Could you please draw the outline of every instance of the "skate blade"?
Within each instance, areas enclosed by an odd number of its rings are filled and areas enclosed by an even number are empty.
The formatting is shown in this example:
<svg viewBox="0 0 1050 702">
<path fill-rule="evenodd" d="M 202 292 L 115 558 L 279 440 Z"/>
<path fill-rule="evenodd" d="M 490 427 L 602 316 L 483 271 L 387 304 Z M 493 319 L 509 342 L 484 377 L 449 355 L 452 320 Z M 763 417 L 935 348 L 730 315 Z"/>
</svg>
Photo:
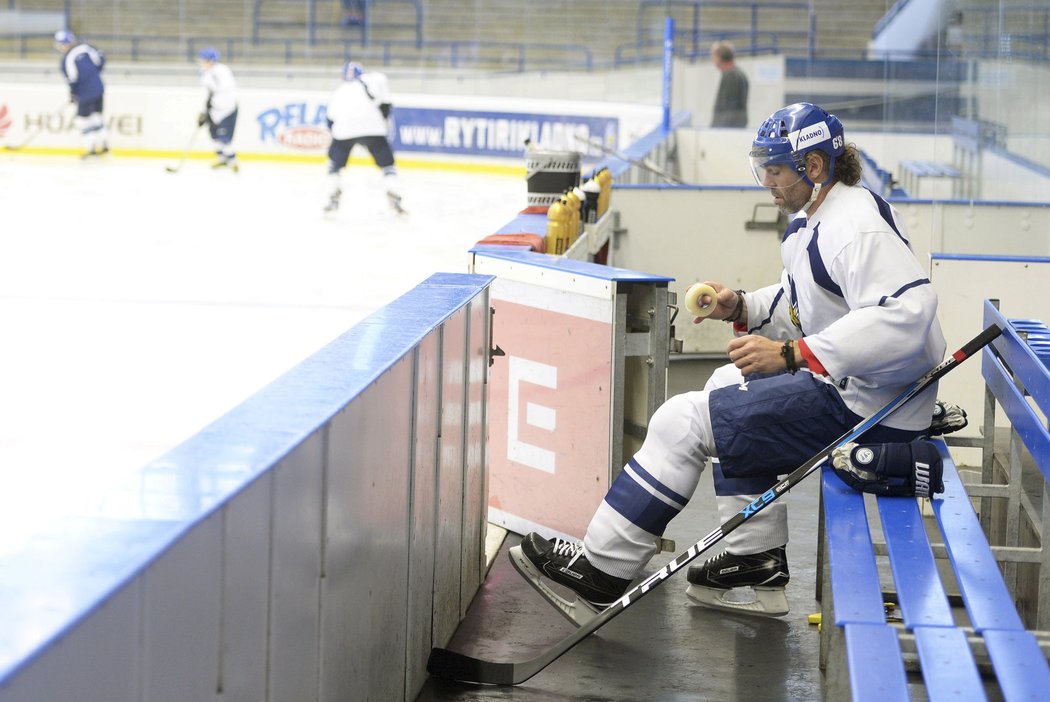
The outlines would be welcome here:
<svg viewBox="0 0 1050 702">
<path fill-rule="evenodd" d="M 543 581 L 543 577 L 528 558 L 523 555 L 520 545 L 509 549 L 509 556 L 514 567 L 526 580 L 542 596 L 561 614 L 578 627 L 584 626 L 592 620 L 599 613 L 590 604 L 578 598 L 574 601 L 570 601 L 556 592 Z"/>
<path fill-rule="evenodd" d="M 758 586 L 750 588 L 754 594 L 754 601 L 738 601 L 727 599 L 726 595 L 734 590 L 723 590 L 690 584 L 686 591 L 687 596 L 696 603 L 705 607 L 761 616 L 778 617 L 786 615 L 789 610 L 784 587 L 762 587 Z"/>
</svg>

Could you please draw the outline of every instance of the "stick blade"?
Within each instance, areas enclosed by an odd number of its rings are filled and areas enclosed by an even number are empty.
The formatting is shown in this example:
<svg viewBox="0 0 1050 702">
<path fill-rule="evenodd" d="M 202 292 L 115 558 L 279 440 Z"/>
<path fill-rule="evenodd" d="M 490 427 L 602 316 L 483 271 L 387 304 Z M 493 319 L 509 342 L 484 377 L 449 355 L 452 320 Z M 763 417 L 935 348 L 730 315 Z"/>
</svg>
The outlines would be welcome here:
<svg viewBox="0 0 1050 702">
<path fill-rule="evenodd" d="M 427 670 L 431 675 L 456 681 L 502 685 L 511 685 L 516 684 L 514 673 L 515 664 L 485 661 L 443 648 L 433 648 L 427 664 Z"/>
<path fill-rule="evenodd" d="M 179 169 L 177 167 L 167 166 L 165 168 L 166 172 L 171 173 L 177 173 Z"/>
</svg>

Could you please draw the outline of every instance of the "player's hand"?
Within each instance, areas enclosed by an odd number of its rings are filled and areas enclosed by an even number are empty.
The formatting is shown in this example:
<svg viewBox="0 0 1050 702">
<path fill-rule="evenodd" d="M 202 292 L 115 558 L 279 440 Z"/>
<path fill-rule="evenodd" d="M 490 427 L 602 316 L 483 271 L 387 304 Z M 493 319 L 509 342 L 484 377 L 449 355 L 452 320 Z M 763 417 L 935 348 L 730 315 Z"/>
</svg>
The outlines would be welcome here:
<svg viewBox="0 0 1050 702">
<path fill-rule="evenodd" d="M 693 323 L 698 324 L 707 319 L 723 320 L 732 315 L 736 307 L 738 296 L 734 290 L 716 282 L 702 281 L 717 292 L 717 303 L 707 295 L 701 295 L 697 302 L 703 307 L 715 303 L 715 309 L 705 316 L 694 316 Z"/>
<path fill-rule="evenodd" d="M 781 353 L 783 342 L 756 335 L 747 335 L 734 338 L 727 345 L 727 352 L 732 362 L 745 376 L 754 373 L 777 373 L 786 370 L 786 362 Z"/>
<path fill-rule="evenodd" d="M 198 115 L 197 126 L 199 127 L 204 125 L 208 120 L 208 116 L 206 112 L 203 112 Z"/>
</svg>

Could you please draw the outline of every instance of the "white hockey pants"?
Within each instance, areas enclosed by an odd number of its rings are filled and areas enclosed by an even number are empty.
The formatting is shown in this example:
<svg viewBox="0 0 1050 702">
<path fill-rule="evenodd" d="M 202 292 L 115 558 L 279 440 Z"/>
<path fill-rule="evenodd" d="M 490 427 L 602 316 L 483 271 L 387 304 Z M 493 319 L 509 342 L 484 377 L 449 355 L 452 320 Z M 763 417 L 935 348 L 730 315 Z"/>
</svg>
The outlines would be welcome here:
<svg viewBox="0 0 1050 702">
<path fill-rule="evenodd" d="M 630 481 L 631 490 L 644 490 L 652 497 L 678 510 L 685 506 L 675 495 L 687 500 L 694 492 L 707 461 L 716 454 L 708 402 L 709 393 L 716 388 L 739 384 L 743 380 L 739 370 L 730 364 L 716 369 L 702 391 L 687 392 L 668 399 L 653 415 L 643 445 L 624 469 L 634 479 L 642 469 L 647 475 Z M 608 574 L 625 578 L 635 578 L 656 552 L 656 534 L 647 531 L 612 507 L 607 497 L 601 504 L 590 522 L 584 540 L 585 554 L 591 563 Z M 786 504 L 777 500 L 725 537 L 725 546 L 735 554 L 755 553 L 786 544 L 788 535 Z M 726 521 L 755 499 L 756 495 L 724 495 L 716 498 L 720 523 Z"/>
</svg>

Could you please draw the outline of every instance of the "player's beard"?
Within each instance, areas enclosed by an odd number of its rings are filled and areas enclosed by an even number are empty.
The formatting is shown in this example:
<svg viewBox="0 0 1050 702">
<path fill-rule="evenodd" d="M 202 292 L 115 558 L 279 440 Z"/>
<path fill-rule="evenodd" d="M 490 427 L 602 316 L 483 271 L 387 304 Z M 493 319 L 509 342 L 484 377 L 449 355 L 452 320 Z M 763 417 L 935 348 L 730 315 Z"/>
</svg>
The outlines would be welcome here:
<svg viewBox="0 0 1050 702">
<path fill-rule="evenodd" d="M 798 212 L 807 206 L 812 192 L 812 187 L 807 184 L 804 179 L 801 178 L 791 185 L 784 188 L 770 188 L 771 194 L 775 197 L 779 197 L 780 201 L 776 203 L 780 211 L 787 215 L 792 215 Z"/>
</svg>

